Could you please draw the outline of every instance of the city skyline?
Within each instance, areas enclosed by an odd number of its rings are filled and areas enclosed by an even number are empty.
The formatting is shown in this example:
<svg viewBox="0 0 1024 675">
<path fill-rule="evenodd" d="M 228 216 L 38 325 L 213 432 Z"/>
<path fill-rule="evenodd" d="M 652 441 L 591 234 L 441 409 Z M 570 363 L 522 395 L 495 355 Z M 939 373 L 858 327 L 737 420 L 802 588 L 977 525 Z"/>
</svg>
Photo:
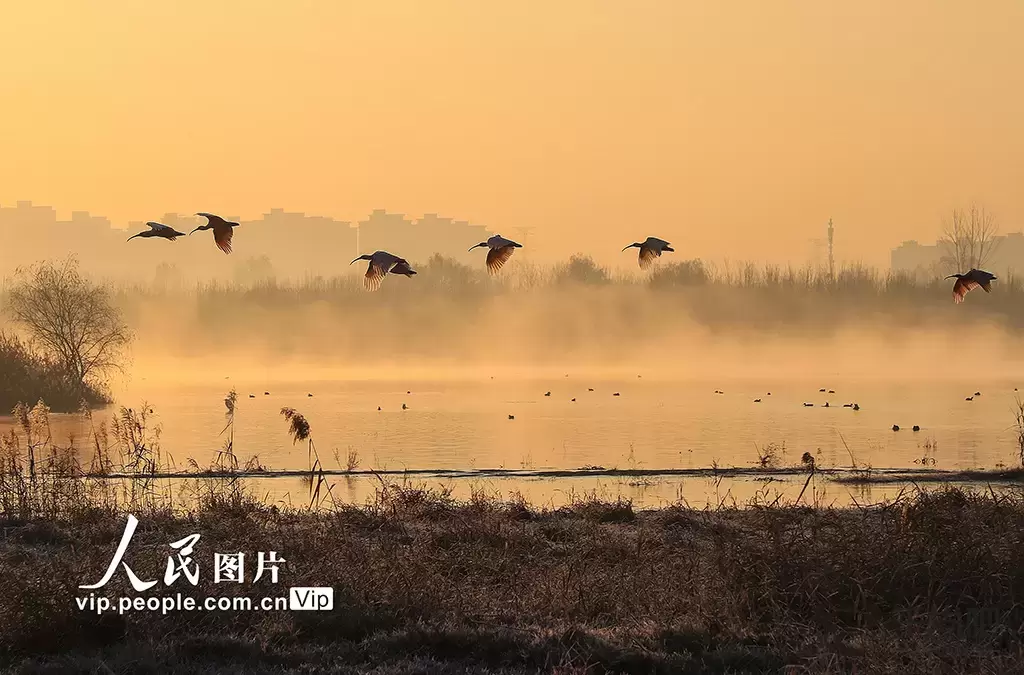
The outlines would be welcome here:
<svg viewBox="0 0 1024 675">
<path fill-rule="evenodd" d="M 197 277 L 229 278 L 253 259 L 268 258 L 276 275 L 286 278 L 346 273 L 348 260 L 362 253 L 361 246 L 395 251 L 412 260 L 424 262 L 436 252 L 466 264 L 479 264 L 481 260 L 466 249 L 493 234 L 486 226 L 429 212 L 415 218 L 378 208 L 354 222 L 273 207 L 251 221 L 226 212 L 222 217 L 241 223 L 233 254 L 225 263 L 224 254 L 208 243 L 209 235 L 198 231 L 186 257 L 179 248 L 183 242 L 125 242 L 128 235 L 147 229 L 144 220 L 130 221 L 123 226 L 114 225 L 109 218 L 75 210 L 68 220 L 61 220 L 55 208 L 22 200 L 11 206 L 0 205 L 0 233 L 8 242 L 0 262 L 0 274 L 9 273 L 18 266 L 54 257 L 54 250 L 74 252 L 86 270 L 108 276 L 151 278 L 155 269 L 170 265 Z M 189 234 L 204 219 L 191 214 L 166 213 L 152 219 Z"/>
<path fill-rule="evenodd" d="M 222 216 L 246 226 L 240 255 L 234 255 L 231 266 L 242 267 L 250 259 L 269 258 L 277 275 L 293 278 L 339 272 L 339 260 L 350 253 L 354 256 L 380 249 L 400 251 L 405 257 L 422 263 L 436 252 L 472 266 L 480 261 L 465 249 L 497 232 L 485 226 L 464 219 L 427 212 L 416 217 L 376 207 L 363 218 L 345 220 L 272 206 L 261 213 L 258 219 L 245 219 L 229 212 Z M 69 210 L 67 219 L 60 219 L 60 212 L 52 206 L 21 199 L 13 205 L 0 204 L 0 232 L 9 227 L 58 226 L 65 246 L 84 254 L 85 263 L 117 252 L 102 247 L 122 244 L 120 237 L 146 229 L 145 220 L 131 220 L 120 226 L 107 217 L 82 210 Z M 936 229 L 933 245 L 910 238 L 888 248 L 887 264 L 879 267 L 919 274 L 938 274 L 937 266 L 943 254 L 940 232 Z M 1003 273 L 1024 266 L 1024 236 L 1018 231 L 997 233 L 998 245 L 989 267 Z M 10 272 L 15 266 L 30 263 L 50 250 L 41 240 L 36 247 L 24 245 L 33 238 L 24 234 L 7 245 L 7 261 L 0 257 L 0 274 Z M 825 266 L 828 259 L 828 237 L 811 238 L 806 258 L 796 265 Z M 170 212 L 157 217 L 157 221 L 188 232 L 204 220 L 196 215 Z M 190 262 L 200 261 L 199 267 L 221 270 L 221 276 L 229 275 L 220 260 L 221 254 L 202 247 Z M 556 263 L 579 251 L 553 251 L 541 249 L 524 251 L 533 260 Z M 591 257 L 612 267 L 631 268 L 633 262 L 614 251 L 602 251 Z M 274 228 L 281 232 L 290 227 L 289 239 L 306 242 L 304 246 L 281 246 L 273 240 Z M 157 264 L 176 264 L 177 257 L 173 249 L 155 250 Z M 510 228 L 506 236 L 526 235 L 533 227 Z M 860 262 L 838 256 L 837 265 Z M 694 254 L 684 258 L 701 258 Z"/>
<path fill-rule="evenodd" d="M 149 219 L 147 215 L 207 209 L 257 219 L 256 201 L 352 221 L 381 206 L 398 213 L 450 213 L 505 233 L 518 226 L 534 227 L 534 246 L 568 252 L 585 240 L 596 250 L 609 250 L 641 236 L 656 235 L 701 258 L 800 260 L 831 216 L 842 258 L 884 265 L 888 240 L 927 239 L 951 207 L 981 201 L 1005 222 L 1024 222 L 1019 156 L 1024 155 L 1024 92 L 1011 85 L 1024 58 L 1024 4 L 1011 0 L 937 8 L 927 1 L 846 3 L 656 2 L 477 3 L 465 1 L 362 3 L 252 1 L 241 13 L 233 3 L 140 3 L 118 0 L 87 6 L 43 0 L 11 6 L 0 29 L 0 58 L 5 75 L 0 204 L 24 198 L 107 214 L 116 222 Z"/>
</svg>

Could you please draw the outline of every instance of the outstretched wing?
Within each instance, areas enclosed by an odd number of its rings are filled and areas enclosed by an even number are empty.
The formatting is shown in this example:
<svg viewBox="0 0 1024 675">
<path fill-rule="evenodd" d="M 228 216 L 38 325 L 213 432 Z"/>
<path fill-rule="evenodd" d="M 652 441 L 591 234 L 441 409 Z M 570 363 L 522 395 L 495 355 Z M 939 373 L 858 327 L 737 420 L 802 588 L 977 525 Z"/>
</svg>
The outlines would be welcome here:
<svg viewBox="0 0 1024 675">
<path fill-rule="evenodd" d="M 376 260 L 371 260 L 368 265 L 367 271 L 364 277 L 364 287 L 370 291 L 375 291 L 380 288 L 387 273 L 387 267 Z"/>
<path fill-rule="evenodd" d="M 967 293 L 981 285 L 975 280 L 964 277 L 957 280 L 953 288 L 953 294 L 954 302 L 958 304 L 963 302 L 964 298 Z"/>
<path fill-rule="evenodd" d="M 976 281 L 981 288 L 987 292 L 991 292 L 991 281 L 996 279 L 995 275 L 985 271 L 975 269 L 970 272 L 970 278 Z"/>
<path fill-rule="evenodd" d="M 393 274 L 400 274 L 409 277 L 417 273 L 413 270 L 412 270 L 408 262 L 404 260 L 401 260 L 393 266 L 390 271 Z"/>
<path fill-rule="evenodd" d="M 639 266 L 643 269 L 649 269 L 653 264 L 656 258 L 661 255 L 661 251 L 644 245 L 640 247 L 638 258 Z"/>
<path fill-rule="evenodd" d="M 232 251 L 233 228 L 223 220 L 218 223 L 214 223 L 213 233 L 216 245 L 226 254 L 230 254 Z"/>
<path fill-rule="evenodd" d="M 154 231 L 165 233 L 174 232 L 173 228 L 161 223 L 153 221 L 147 221 L 146 224 L 148 226 Z"/>
<path fill-rule="evenodd" d="M 515 249 L 514 245 L 510 244 L 500 248 L 489 249 L 486 261 L 488 269 L 491 274 L 497 273 L 511 257 Z"/>
</svg>

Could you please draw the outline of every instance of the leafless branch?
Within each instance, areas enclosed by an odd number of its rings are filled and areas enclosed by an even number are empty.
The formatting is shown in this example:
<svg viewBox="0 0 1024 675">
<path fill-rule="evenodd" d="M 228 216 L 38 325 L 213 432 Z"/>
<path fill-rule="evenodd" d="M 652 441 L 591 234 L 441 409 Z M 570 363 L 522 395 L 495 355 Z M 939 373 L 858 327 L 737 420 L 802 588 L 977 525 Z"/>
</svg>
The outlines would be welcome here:
<svg viewBox="0 0 1024 675">
<path fill-rule="evenodd" d="M 79 273 L 76 259 L 70 257 L 59 263 L 46 262 L 18 270 L 8 297 L 11 316 L 26 329 L 29 334 L 63 369 L 70 384 L 82 388 L 91 379 L 119 366 L 121 354 L 132 338 L 120 312 L 112 303 L 106 288 L 91 282 Z"/>
</svg>

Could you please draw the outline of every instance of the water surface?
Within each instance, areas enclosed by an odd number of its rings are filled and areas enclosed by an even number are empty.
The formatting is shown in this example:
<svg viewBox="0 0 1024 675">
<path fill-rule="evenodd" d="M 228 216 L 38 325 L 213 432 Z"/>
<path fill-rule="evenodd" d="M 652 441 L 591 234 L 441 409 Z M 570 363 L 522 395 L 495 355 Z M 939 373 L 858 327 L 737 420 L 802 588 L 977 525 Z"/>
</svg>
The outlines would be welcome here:
<svg viewBox="0 0 1024 675">
<path fill-rule="evenodd" d="M 189 457 L 207 467 L 225 441 L 224 394 L 235 387 L 238 397 L 233 446 L 242 463 L 254 456 L 269 470 L 308 468 L 307 445 L 293 443 L 279 409 L 292 406 L 307 417 L 324 468 L 346 469 L 351 452 L 359 469 L 394 470 L 514 469 L 528 475 L 466 480 L 446 476 L 414 478 L 418 482 L 452 486 L 459 495 L 474 489 L 502 495 L 518 491 L 537 501 L 556 503 L 595 490 L 607 499 L 622 495 L 648 505 L 685 498 L 697 504 L 719 502 L 723 494 L 743 501 L 766 489 L 795 497 L 804 480 L 732 480 L 726 483 L 705 478 L 564 476 L 534 480 L 531 470 L 572 470 L 586 468 L 661 470 L 759 466 L 770 445 L 776 449 L 767 462 L 776 466 L 797 466 L 804 451 L 813 454 L 819 467 L 970 469 L 1013 466 L 1019 462 L 1014 420 L 1016 385 L 1013 381 L 904 383 L 874 380 L 814 381 L 666 381 L 643 377 L 604 379 L 572 374 L 566 377 L 531 379 L 282 382 L 226 379 L 202 385 L 170 385 L 136 381 L 118 393 L 119 404 L 139 406 L 144 401 L 153 409 L 152 422 L 160 426 L 160 447 L 183 469 Z M 332 479 L 339 497 L 361 501 L 371 494 L 378 481 L 362 478 Z M 296 481 L 261 480 L 259 489 L 274 497 L 302 502 L 305 488 Z M 54 416 L 52 423 L 56 439 L 89 436 L 89 423 L 76 416 Z M 875 487 L 870 495 L 833 485 L 826 489 L 825 501 L 884 496 L 892 492 Z M 98 425 L 110 412 L 100 410 L 92 422 Z"/>
</svg>

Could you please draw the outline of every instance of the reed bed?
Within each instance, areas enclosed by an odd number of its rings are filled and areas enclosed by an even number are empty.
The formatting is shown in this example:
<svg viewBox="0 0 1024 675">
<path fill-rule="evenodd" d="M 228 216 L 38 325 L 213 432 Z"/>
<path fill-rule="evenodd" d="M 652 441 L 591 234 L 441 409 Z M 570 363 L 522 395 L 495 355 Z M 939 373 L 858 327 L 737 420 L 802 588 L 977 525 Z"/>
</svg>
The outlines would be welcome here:
<svg viewBox="0 0 1024 675">
<path fill-rule="evenodd" d="M 751 327 L 780 329 L 817 327 L 826 331 L 879 319 L 907 327 L 936 323 L 963 327 L 984 318 L 1013 332 L 1024 328 L 1024 284 L 1013 274 L 997 280 L 993 293 L 954 308 L 951 296 L 952 282 L 938 278 L 881 270 L 855 265 L 840 267 L 831 277 L 826 270 L 813 267 L 798 268 L 751 264 L 714 265 L 698 260 L 662 260 L 650 275 L 637 272 L 614 273 L 585 256 L 574 256 L 564 263 L 547 267 L 521 261 L 494 277 L 438 255 L 419 267 L 414 279 L 389 279 L 378 293 L 367 294 L 358 275 L 285 281 L 268 280 L 252 284 L 207 282 L 173 292 L 151 285 L 119 286 L 116 297 L 129 312 L 148 301 L 193 306 L 199 323 L 207 327 L 248 325 L 262 314 L 298 320 L 301 310 L 315 305 L 345 316 L 386 312 L 412 318 L 426 330 L 434 328 L 431 317 L 468 325 L 486 310 L 508 305 L 513 297 L 520 306 L 561 308 L 564 313 L 578 314 L 585 310 L 613 316 L 619 321 L 648 317 L 629 315 L 629 306 L 653 312 L 669 306 L 695 323 L 717 329 Z"/>
</svg>

